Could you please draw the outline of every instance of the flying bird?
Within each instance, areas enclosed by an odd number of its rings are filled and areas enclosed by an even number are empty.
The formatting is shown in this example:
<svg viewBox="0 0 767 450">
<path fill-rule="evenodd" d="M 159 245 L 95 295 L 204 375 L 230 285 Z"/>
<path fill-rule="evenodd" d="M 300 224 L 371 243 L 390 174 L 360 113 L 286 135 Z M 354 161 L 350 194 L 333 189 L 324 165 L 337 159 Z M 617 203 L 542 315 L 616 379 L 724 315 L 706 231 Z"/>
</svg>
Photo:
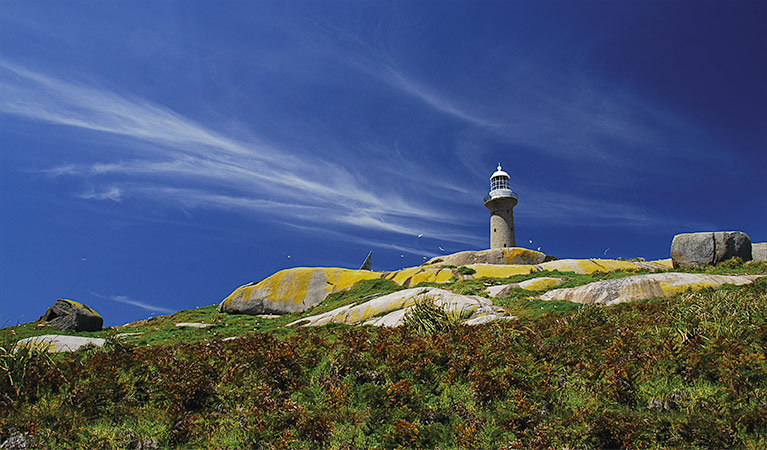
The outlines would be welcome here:
<svg viewBox="0 0 767 450">
<path fill-rule="evenodd" d="M 439 250 L 444 252 L 445 250 L 443 247 L 439 246 L 439 248 L 438 246 Z"/>
<path fill-rule="evenodd" d="M 609 252 L 610 248 L 608 248 L 604 251 L 604 255 L 605 255 Z"/>
<path fill-rule="evenodd" d="M 420 238 L 424 235 L 422 234 L 420 234 L 416 237 Z"/>
<path fill-rule="evenodd" d="M 534 242 L 531 240 L 529 240 L 529 243 L 531 244 Z"/>
<path fill-rule="evenodd" d="M 81 258 L 82 263 L 83 262 L 87 261 L 87 258 Z"/>
<path fill-rule="evenodd" d="M 537 251 L 540 251 L 541 249 L 541 247 L 537 247 Z"/>
</svg>

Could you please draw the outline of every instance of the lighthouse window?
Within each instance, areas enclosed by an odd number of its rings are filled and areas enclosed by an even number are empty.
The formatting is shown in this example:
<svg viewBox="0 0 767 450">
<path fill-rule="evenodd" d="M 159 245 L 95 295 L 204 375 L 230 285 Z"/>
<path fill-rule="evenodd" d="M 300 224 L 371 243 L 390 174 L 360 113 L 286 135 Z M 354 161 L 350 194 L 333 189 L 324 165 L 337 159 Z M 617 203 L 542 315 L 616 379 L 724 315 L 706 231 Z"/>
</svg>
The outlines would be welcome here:
<svg viewBox="0 0 767 450">
<path fill-rule="evenodd" d="M 493 232 L 496 232 L 496 230 L 494 227 Z"/>
<path fill-rule="evenodd" d="M 504 177 L 494 177 L 491 181 L 491 190 L 500 189 L 509 189 L 509 186 L 508 179 Z"/>
</svg>

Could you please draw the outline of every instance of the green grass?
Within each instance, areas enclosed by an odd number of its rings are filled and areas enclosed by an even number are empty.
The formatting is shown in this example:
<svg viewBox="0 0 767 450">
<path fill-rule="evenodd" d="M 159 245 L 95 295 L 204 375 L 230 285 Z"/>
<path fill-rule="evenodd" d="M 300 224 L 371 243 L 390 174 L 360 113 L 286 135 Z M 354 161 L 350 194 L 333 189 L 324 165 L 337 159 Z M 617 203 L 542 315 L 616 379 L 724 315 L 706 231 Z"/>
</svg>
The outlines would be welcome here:
<svg viewBox="0 0 767 450">
<path fill-rule="evenodd" d="M 121 338 L 122 342 L 139 345 L 173 345 L 185 342 L 196 342 L 219 338 L 245 335 L 251 332 L 271 332 L 283 337 L 291 335 L 295 330 L 284 325 L 306 316 L 318 314 L 350 303 L 359 302 L 378 294 L 393 292 L 403 288 L 388 280 L 376 279 L 361 281 L 348 290 L 331 294 L 320 304 L 307 312 L 284 315 L 278 318 L 269 319 L 243 315 L 218 314 L 215 305 L 180 311 L 170 315 L 157 317 L 135 323 L 128 327 L 108 327 L 98 332 L 66 332 L 35 322 L 17 325 L 0 329 L 0 342 L 9 345 L 20 339 L 47 334 L 79 335 L 89 337 L 110 338 L 121 333 L 142 333 L 141 335 Z M 431 286 L 451 290 L 462 295 L 476 295 L 488 297 L 484 291 L 489 285 L 516 283 L 539 277 L 555 277 L 564 279 L 563 283 L 555 288 L 565 288 L 579 286 L 590 282 L 652 272 L 645 270 L 601 272 L 591 274 L 577 274 L 573 272 L 544 271 L 504 278 L 485 278 L 461 280 L 445 283 L 421 283 L 415 287 Z M 541 315 L 568 312 L 578 306 L 567 302 L 543 302 L 530 299 L 550 290 L 528 291 L 517 289 L 505 298 L 494 299 L 494 303 L 507 309 L 510 314 L 520 317 L 537 317 Z M 767 263 L 754 261 L 743 263 L 737 260 L 730 260 L 715 266 L 674 270 L 693 273 L 736 274 L 767 274 Z M 206 329 L 180 328 L 174 325 L 182 322 L 201 322 L 215 325 Z"/>
<path fill-rule="evenodd" d="M 171 345 L 204 341 L 213 339 L 247 335 L 252 332 L 273 332 L 280 336 L 290 335 L 295 328 L 285 328 L 286 324 L 307 316 L 321 313 L 351 303 L 357 302 L 378 294 L 393 292 L 403 288 L 388 280 L 376 279 L 360 281 L 348 290 L 331 294 L 319 305 L 308 311 L 301 313 L 288 314 L 272 319 L 246 315 L 228 314 L 218 313 L 216 304 L 194 309 L 182 310 L 172 314 L 136 322 L 127 326 L 109 327 L 97 332 L 79 332 L 61 331 L 49 326 L 42 326 L 37 322 L 28 323 L 0 329 L 0 343 L 10 344 L 24 338 L 48 334 L 59 334 L 112 339 L 117 335 L 123 333 L 142 333 L 138 335 L 119 338 L 121 342 L 137 345 Z M 177 327 L 175 323 L 210 323 L 214 326 L 205 328 Z"/>
<path fill-rule="evenodd" d="M 15 432 L 29 433 L 47 448 L 139 448 L 138 441 L 164 448 L 568 448 L 761 448 L 767 447 L 767 358 L 767 278 L 749 285 L 699 291 L 666 298 L 608 306 L 582 305 L 535 314 L 535 308 L 560 306 L 553 302 L 536 302 L 510 296 L 507 300 L 530 312 L 517 319 L 474 327 L 452 326 L 422 334 L 410 326 L 393 329 L 341 326 L 295 329 L 288 333 L 249 331 L 244 338 L 229 342 L 210 337 L 208 330 L 193 330 L 208 340 L 168 345 L 116 345 L 45 358 L 26 355 L 24 376 L 12 388 L 6 379 L 0 380 L 0 442 Z M 141 326 L 161 328 L 174 320 L 195 321 L 218 315 L 211 306 L 151 321 Z M 346 296 L 338 293 L 325 308 L 361 299 L 384 286 L 362 285 Z M 244 328 L 252 323 L 222 322 L 215 330 Z M 467 280 L 458 287 L 476 290 L 478 280 Z M 219 315 L 228 321 L 248 317 Z"/>
<path fill-rule="evenodd" d="M 767 278 L 744 287 L 727 286 L 665 298 L 606 307 L 530 299 L 544 292 L 518 289 L 493 301 L 518 319 L 475 327 L 458 326 L 428 308 L 408 326 L 396 330 L 331 325 L 315 329 L 285 328 L 286 323 L 403 288 L 381 279 L 361 281 L 348 290 L 332 294 L 312 310 L 271 319 L 218 313 L 215 304 L 97 332 L 63 332 L 34 322 L 0 329 L 0 442 L 15 432 L 29 433 L 47 448 L 138 448 L 143 445 L 165 448 L 383 448 L 409 447 L 436 448 L 603 448 L 767 448 L 767 358 Z M 486 296 L 485 287 L 548 276 L 565 279 L 558 288 L 648 272 L 639 270 L 589 274 L 549 271 L 504 278 L 467 279 L 444 284 L 422 283 L 416 287 L 434 286 L 468 295 Z M 12 349 L 16 340 L 41 334 L 72 334 L 109 339 L 107 347 L 56 355 Z M 767 263 L 731 260 L 717 266 L 682 270 L 691 273 L 767 274 Z M 178 322 L 202 322 L 214 325 L 204 329 L 175 327 Z M 141 335 L 115 340 L 115 334 L 141 331 Z M 243 338 L 225 343 L 230 335 Z"/>
</svg>

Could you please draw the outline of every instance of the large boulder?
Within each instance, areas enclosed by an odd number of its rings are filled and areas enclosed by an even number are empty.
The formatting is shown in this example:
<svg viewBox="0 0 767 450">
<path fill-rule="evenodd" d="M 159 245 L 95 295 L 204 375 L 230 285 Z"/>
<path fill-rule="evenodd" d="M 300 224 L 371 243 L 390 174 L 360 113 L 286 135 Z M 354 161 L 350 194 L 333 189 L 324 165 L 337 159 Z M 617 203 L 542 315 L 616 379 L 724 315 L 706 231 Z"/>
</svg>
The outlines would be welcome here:
<svg viewBox="0 0 767 450">
<path fill-rule="evenodd" d="M 682 267 L 716 264 L 734 257 L 739 257 L 744 261 L 752 260 L 751 241 L 748 235 L 742 232 L 731 231 L 729 232 L 706 232 L 678 234 L 674 236 L 671 247 L 671 258 L 675 268 Z"/>
<path fill-rule="evenodd" d="M 452 254 L 439 256 L 431 259 L 424 264 L 427 265 L 447 265 L 462 266 L 472 264 L 520 264 L 533 265 L 556 259 L 556 258 L 548 256 L 541 252 L 517 247 L 510 248 L 500 248 L 477 251 L 465 251 Z"/>
<path fill-rule="evenodd" d="M 50 325 L 60 330 L 77 331 L 98 331 L 102 329 L 103 323 L 103 318 L 93 309 L 81 303 L 67 299 L 57 299 L 56 303 L 49 308 L 41 319 Z"/>
<path fill-rule="evenodd" d="M 349 288 L 360 280 L 380 278 L 382 274 L 365 270 L 356 270 L 337 268 L 292 268 L 280 271 L 257 283 L 251 283 L 238 288 L 221 302 L 218 307 L 219 312 L 256 315 L 261 314 L 281 314 L 304 311 L 314 306 L 323 300 L 331 293 Z"/>
<path fill-rule="evenodd" d="M 80 348 L 91 345 L 98 347 L 103 347 L 107 340 L 100 338 L 93 338 L 77 336 L 57 335 L 42 335 L 23 339 L 17 342 L 17 346 L 33 347 L 50 352 L 65 352 L 74 351 Z"/>
<path fill-rule="evenodd" d="M 435 305 L 442 307 L 447 313 L 479 312 L 483 315 L 498 314 L 503 311 L 493 306 L 490 300 L 482 297 L 461 295 L 450 291 L 430 287 L 428 288 L 411 288 L 380 296 L 362 303 L 346 305 L 322 314 L 307 317 L 298 320 L 288 325 L 317 326 L 333 323 L 340 323 L 352 325 L 362 324 L 366 325 L 396 327 L 402 325 L 408 310 L 421 300 L 432 299 Z"/>
<path fill-rule="evenodd" d="M 661 273 L 657 274 L 638 275 L 589 283 L 580 287 L 556 289 L 541 295 L 539 299 L 548 301 L 553 300 L 569 301 L 579 303 L 597 303 L 610 304 L 672 296 L 688 290 L 697 290 L 705 288 L 715 288 L 725 284 L 742 285 L 751 283 L 760 277 L 759 275 L 732 276 L 682 273 Z"/>
<path fill-rule="evenodd" d="M 752 259 L 756 261 L 767 261 L 767 242 L 763 243 L 752 243 Z"/>
</svg>

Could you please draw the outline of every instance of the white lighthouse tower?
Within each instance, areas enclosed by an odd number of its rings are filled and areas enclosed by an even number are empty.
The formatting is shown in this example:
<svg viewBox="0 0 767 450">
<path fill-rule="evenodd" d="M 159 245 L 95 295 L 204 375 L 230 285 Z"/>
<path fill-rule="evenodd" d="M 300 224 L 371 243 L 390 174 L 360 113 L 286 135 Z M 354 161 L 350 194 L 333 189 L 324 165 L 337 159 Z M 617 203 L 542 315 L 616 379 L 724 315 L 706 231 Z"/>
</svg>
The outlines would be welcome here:
<svg viewBox="0 0 767 450">
<path fill-rule="evenodd" d="M 510 175 L 502 169 L 499 162 L 496 172 L 493 173 L 490 179 L 490 193 L 484 197 L 485 206 L 490 210 L 490 248 L 516 247 L 515 233 L 513 215 L 513 209 L 518 202 L 518 195 L 511 190 L 509 186 Z"/>
</svg>

